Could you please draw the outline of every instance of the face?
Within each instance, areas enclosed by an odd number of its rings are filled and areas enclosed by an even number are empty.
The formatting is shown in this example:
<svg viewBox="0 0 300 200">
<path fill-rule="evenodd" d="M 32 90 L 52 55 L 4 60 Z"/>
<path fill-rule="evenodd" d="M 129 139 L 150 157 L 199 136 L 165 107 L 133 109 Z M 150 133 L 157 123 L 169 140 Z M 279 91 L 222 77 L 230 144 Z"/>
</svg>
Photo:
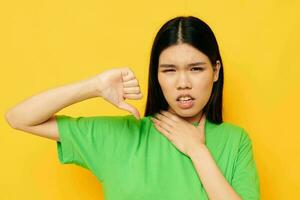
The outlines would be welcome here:
<svg viewBox="0 0 300 200">
<path fill-rule="evenodd" d="M 220 63 L 218 60 L 214 69 L 210 62 L 208 57 L 200 51 L 188 44 L 184 43 L 171 46 L 162 51 L 159 57 L 158 80 L 165 98 L 169 105 L 168 111 L 179 116 L 189 122 L 198 122 L 201 116 L 203 108 L 207 103 L 211 95 L 213 83 L 218 80 L 218 76 L 220 67 Z M 195 99 L 186 103 L 180 103 L 176 98 L 181 94 L 188 94 Z"/>
</svg>

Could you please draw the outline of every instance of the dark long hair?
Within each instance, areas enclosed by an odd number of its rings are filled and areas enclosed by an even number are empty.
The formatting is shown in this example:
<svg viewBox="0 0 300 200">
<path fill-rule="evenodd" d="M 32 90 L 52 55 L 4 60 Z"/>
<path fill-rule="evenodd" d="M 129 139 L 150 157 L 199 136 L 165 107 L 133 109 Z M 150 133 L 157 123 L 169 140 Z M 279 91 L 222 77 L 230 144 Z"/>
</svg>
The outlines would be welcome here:
<svg viewBox="0 0 300 200">
<path fill-rule="evenodd" d="M 168 110 L 169 105 L 166 100 L 159 84 L 157 75 L 158 69 L 159 56 L 163 50 L 170 46 L 182 43 L 187 43 L 205 54 L 209 59 L 214 68 L 218 59 L 221 65 L 219 72 L 218 80 L 214 82 L 211 95 L 207 103 L 203 109 L 203 113 L 206 114 L 206 119 L 214 123 L 218 124 L 222 123 L 222 103 L 223 81 L 223 65 L 216 39 L 212 30 L 205 22 L 193 16 L 179 16 L 168 21 L 160 28 L 154 40 L 151 52 L 148 82 L 148 93 L 145 113 L 144 116 L 153 115 L 161 110 Z"/>
</svg>

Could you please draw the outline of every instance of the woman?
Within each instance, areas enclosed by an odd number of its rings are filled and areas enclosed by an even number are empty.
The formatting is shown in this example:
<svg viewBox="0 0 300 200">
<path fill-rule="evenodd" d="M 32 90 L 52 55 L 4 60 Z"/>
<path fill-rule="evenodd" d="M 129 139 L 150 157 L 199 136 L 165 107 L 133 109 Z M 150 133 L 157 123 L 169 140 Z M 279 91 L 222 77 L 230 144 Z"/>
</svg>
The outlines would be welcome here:
<svg viewBox="0 0 300 200">
<path fill-rule="evenodd" d="M 139 84 L 134 74 L 129 67 L 119 68 L 109 70 L 85 80 L 52 89 L 32 97 L 11 109 L 6 116 L 8 123 L 14 128 L 52 139 L 57 141 L 58 158 L 61 163 L 72 163 L 83 167 L 91 171 L 103 183 L 105 199 L 110 200 L 122 199 L 127 200 L 163 200 L 228 199 L 232 200 L 239 199 L 247 200 L 260 199 L 259 179 L 253 155 L 251 139 L 245 129 L 238 126 L 222 120 L 223 65 L 217 42 L 213 33 L 209 26 L 201 20 L 191 16 L 187 17 L 181 16 L 170 20 L 162 26 L 155 38 L 151 53 L 148 83 L 149 87 L 145 115 L 141 120 L 136 108 L 124 101 L 126 99 L 138 99 L 142 98 Z M 117 107 L 129 111 L 133 115 L 119 116 L 103 116 L 81 117 L 74 118 L 66 115 L 54 115 L 61 109 L 77 102 L 93 97 L 101 97 Z"/>
</svg>

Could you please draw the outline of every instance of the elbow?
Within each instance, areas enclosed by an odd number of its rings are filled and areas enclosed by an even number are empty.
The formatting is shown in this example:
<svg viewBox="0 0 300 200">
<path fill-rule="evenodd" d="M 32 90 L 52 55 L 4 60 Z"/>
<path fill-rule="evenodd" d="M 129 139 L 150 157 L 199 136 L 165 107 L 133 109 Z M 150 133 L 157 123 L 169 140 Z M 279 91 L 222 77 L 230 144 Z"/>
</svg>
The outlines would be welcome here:
<svg viewBox="0 0 300 200">
<path fill-rule="evenodd" d="M 16 123 L 14 123 L 12 119 L 12 115 L 10 111 L 9 111 L 5 113 L 5 119 L 9 125 L 11 127 L 15 129 L 17 129 L 17 127 Z"/>
</svg>

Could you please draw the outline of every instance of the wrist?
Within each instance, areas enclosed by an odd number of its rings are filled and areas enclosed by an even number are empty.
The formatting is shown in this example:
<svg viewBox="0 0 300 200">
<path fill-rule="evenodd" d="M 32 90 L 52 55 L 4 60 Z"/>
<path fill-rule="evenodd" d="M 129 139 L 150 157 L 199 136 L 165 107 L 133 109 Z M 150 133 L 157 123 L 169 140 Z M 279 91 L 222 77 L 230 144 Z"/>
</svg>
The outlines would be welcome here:
<svg viewBox="0 0 300 200">
<path fill-rule="evenodd" d="M 205 144 L 201 144 L 199 145 L 198 145 L 190 150 L 188 154 L 188 155 L 191 159 L 197 157 L 202 152 L 207 150 L 207 148 Z"/>
<path fill-rule="evenodd" d="M 85 94 L 89 97 L 87 98 L 91 98 L 101 96 L 101 92 L 98 88 L 97 86 L 99 85 L 99 84 L 96 78 L 88 78 L 90 79 L 86 79 L 82 81 L 82 87 L 85 92 Z"/>
</svg>

